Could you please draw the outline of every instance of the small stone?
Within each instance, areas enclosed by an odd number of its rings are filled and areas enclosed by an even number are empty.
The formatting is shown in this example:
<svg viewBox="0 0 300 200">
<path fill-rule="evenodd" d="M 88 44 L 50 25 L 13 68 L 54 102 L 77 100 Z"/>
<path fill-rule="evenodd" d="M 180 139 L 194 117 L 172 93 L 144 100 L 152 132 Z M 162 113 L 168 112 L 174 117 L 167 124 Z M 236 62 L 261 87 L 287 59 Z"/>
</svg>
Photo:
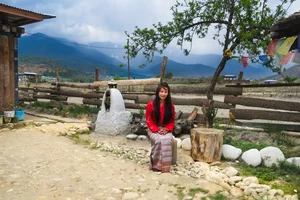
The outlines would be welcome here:
<svg viewBox="0 0 300 200">
<path fill-rule="evenodd" d="M 133 199 L 139 197 L 138 193 L 130 192 L 129 193 L 125 193 L 123 197 L 122 196 L 122 200 Z"/>
</svg>

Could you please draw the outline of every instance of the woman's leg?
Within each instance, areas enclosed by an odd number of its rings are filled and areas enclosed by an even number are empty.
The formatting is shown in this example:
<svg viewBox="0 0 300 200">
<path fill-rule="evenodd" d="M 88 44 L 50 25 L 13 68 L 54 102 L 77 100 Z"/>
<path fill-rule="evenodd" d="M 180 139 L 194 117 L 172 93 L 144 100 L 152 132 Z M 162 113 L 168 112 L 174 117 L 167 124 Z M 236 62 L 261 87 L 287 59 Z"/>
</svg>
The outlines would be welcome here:
<svg viewBox="0 0 300 200">
<path fill-rule="evenodd" d="M 172 160 L 172 141 L 173 137 L 171 132 L 165 135 L 161 135 L 157 133 L 153 133 L 149 131 L 148 133 L 151 143 L 150 165 L 150 169 L 154 168 L 163 172 L 169 172 Z"/>
</svg>

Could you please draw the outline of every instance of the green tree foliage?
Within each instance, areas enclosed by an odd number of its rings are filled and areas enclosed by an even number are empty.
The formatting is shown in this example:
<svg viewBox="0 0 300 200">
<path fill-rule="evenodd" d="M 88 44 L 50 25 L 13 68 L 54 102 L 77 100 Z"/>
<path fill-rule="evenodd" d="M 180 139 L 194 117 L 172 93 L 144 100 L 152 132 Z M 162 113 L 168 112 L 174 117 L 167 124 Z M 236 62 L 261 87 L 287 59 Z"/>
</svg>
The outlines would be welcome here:
<svg viewBox="0 0 300 200">
<path fill-rule="evenodd" d="M 293 76 L 295 77 L 289 76 L 285 76 L 284 78 L 284 82 L 288 83 L 292 83 L 296 81 L 298 78 L 298 77 Z"/>
<path fill-rule="evenodd" d="M 191 49 L 184 49 L 184 43 L 190 43 L 192 48 L 192 43 L 194 39 L 206 37 L 210 27 L 214 28 L 213 37 L 223 48 L 222 52 L 223 56 L 212 78 L 207 90 L 207 97 L 209 101 L 213 101 L 213 92 L 219 76 L 225 67 L 227 61 L 231 59 L 232 53 L 255 55 L 261 54 L 266 48 L 270 41 L 269 30 L 274 23 L 286 15 L 286 8 L 296 0 L 281 0 L 274 10 L 268 5 L 267 0 L 186 0 L 178 1 L 171 8 L 173 15 L 173 20 L 164 25 L 161 23 L 153 24 L 153 28 L 141 28 L 137 27 L 132 34 L 126 33 L 130 40 L 130 44 L 125 46 L 129 53 L 129 57 L 135 57 L 140 50 L 147 59 L 147 62 L 151 62 L 155 53 L 163 53 L 172 40 L 177 39 L 177 44 L 183 48 L 185 55 L 188 55 Z M 268 67 L 275 69 L 275 67 L 268 63 Z"/>
<path fill-rule="evenodd" d="M 173 73 L 171 72 L 167 72 L 164 76 L 163 78 L 172 78 L 173 77 Z M 155 77 L 158 78 L 160 77 L 160 74 L 159 74 Z"/>
</svg>

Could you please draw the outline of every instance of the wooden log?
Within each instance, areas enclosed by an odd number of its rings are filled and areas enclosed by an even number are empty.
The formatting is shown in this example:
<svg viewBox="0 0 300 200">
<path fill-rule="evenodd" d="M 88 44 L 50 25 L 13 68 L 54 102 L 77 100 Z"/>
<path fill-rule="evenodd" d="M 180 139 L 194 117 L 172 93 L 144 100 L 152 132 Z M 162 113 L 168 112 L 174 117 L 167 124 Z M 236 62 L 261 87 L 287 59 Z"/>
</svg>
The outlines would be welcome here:
<svg viewBox="0 0 300 200">
<path fill-rule="evenodd" d="M 38 92 L 42 92 L 49 93 L 55 95 L 62 95 L 70 97 L 74 97 L 91 98 L 102 98 L 104 93 L 105 92 L 89 92 L 85 91 L 69 90 L 60 89 L 60 90 L 51 89 L 43 88 L 37 88 L 33 91 Z"/>
<path fill-rule="evenodd" d="M 87 84 L 83 85 L 79 84 L 65 83 L 59 82 L 58 85 L 58 87 L 64 87 L 79 88 L 92 89 L 96 89 L 99 87 L 92 84 Z M 52 83 L 50 84 L 56 86 L 56 83 Z"/>
<path fill-rule="evenodd" d="M 33 101 L 37 100 L 31 97 L 21 97 L 20 95 L 19 100 L 20 101 L 24 101 L 22 102 L 26 101 L 30 102 Z"/>
<path fill-rule="evenodd" d="M 207 99 L 201 98 L 192 98 L 188 99 L 186 98 L 172 97 L 172 100 L 173 104 L 178 105 L 189 105 L 198 106 L 207 105 Z M 149 102 L 154 99 L 154 96 L 144 95 L 138 95 L 138 100 L 135 100 L 135 103 L 147 104 Z M 233 108 L 233 106 L 222 102 L 220 101 L 214 101 L 217 108 L 226 109 Z"/>
<path fill-rule="evenodd" d="M 223 136 L 224 132 L 223 130 L 214 129 L 210 128 L 193 128 L 191 131 L 191 144 L 192 142 L 191 156 L 194 160 L 202 162 L 206 162 L 211 163 L 211 162 L 220 161 L 222 153 Z"/>
<path fill-rule="evenodd" d="M 196 117 L 198 113 L 198 109 L 195 107 L 187 119 L 188 120 L 193 121 Z"/>
<path fill-rule="evenodd" d="M 206 87 L 202 87 L 182 86 L 173 86 L 171 85 L 170 87 L 171 93 L 176 93 L 195 94 L 205 94 L 207 93 L 207 89 Z M 240 88 L 234 88 L 219 87 L 221 88 L 217 88 L 214 90 L 214 94 L 225 95 L 242 95 L 242 89 Z M 157 86 L 151 85 L 145 85 L 144 87 L 144 91 L 147 92 L 151 92 L 155 91 Z"/>
<path fill-rule="evenodd" d="M 262 130 L 266 130 L 269 127 L 274 128 L 274 127 L 278 130 L 282 130 L 291 131 L 300 132 L 300 124 L 282 124 L 273 122 L 269 123 L 264 123 L 244 121 L 242 122 L 237 121 L 234 123 L 242 127 L 246 127 L 261 128 Z"/>
<path fill-rule="evenodd" d="M 149 79 L 138 79 L 122 80 L 116 80 L 117 85 L 120 86 L 127 85 L 125 86 L 131 85 L 129 86 L 136 85 L 155 85 L 155 88 L 158 86 L 156 85 L 160 83 L 160 78 L 151 78 Z M 93 84 L 93 86 L 97 87 L 102 86 L 107 86 L 109 81 L 95 81 Z"/>
<path fill-rule="evenodd" d="M 260 107 L 273 109 L 284 110 L 295 111 L 299 111 L 300 113 L 300 103 L 296 102 L 287 101 L 275 100 L 270 100 L 257 98 L 243 97 L 237 97 L 229 95 L 226 95 L 224 101 L 224 103 L 228 103 L 241 105 L 255 107 Z"/>
<path fill-rule="evenodd" d="M 33 98 L 38 99 L 47 99 L 61 101 L 67 101 L 67 98 L 69 97 L 65 96 L 47 95 L 35 95 L 37 94 L 33 95 Z"/>
<path fill-rule="evenodd" d="M 245 120 L 260 119 L 272 120 L 283 121 L 296 122 L 300 122 L 300 113 L 290 112 L 271 111 L 261 110 L 240 109 L 233 108 L 229 111 L 233 114 L 236 119 L 247 119 Z"/>
<path fill-rule="evenodd" d="M 34 91 L 35 89 L 36 88 L 23 87 L 19 87 L 19 91 Z"/>
<path fill-rule="evenodd" d="M 278 83 L 274 84 L 249 84 L 245 85 L 247 84 L 243 85 L 226 85 L 226 87 L 232 88 L 230 87 L 237 88 L 250 88 L 257 87 L 255 88 L 264 87 L 285 87 L 290 86 L 288 87 L 293 86 L 300 86 L 300 83 Z"/>
<path fill-rule="evenodd" d="M 102 104 L 102 100 L 98 99 L 90 99 L 84 98 L 83 100 L 83 104 L 96 105 L 101 106 Z M 129 103 L 125 102 L 125 108 L 136 109 L 144 109 L 145 107 L 145 105 L 141 104 Z"/>
</svg>

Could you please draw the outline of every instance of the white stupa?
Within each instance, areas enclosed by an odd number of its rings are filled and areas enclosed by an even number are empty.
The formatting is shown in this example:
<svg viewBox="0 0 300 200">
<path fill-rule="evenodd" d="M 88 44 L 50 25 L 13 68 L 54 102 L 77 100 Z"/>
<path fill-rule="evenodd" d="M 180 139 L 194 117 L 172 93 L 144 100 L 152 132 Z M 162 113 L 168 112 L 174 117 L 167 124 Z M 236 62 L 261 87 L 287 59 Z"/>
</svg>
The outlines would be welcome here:
<svg viewBox="0 0 300 200">
<path fill-rule="evenodd" d="M 131 114 L 130 112 L 125 110 L 125 106 L 123 98 L 119 90 L 115 88 L 110 88 L 104 93 L 102 102 L 101 109 L 98 114 L 95 127 L 95 133 L 101 135 L 118 135 L 122 134 L 126 135 L 130 133 L 130 128 Z M 107 99 L 110 103 L 110 105 L 109 109 L 106 108 L 104 102 L 106 101 L 107 103 Z M 110 102 L 106 94 L 106 93 L 110 93 Z"/>
</svg>

